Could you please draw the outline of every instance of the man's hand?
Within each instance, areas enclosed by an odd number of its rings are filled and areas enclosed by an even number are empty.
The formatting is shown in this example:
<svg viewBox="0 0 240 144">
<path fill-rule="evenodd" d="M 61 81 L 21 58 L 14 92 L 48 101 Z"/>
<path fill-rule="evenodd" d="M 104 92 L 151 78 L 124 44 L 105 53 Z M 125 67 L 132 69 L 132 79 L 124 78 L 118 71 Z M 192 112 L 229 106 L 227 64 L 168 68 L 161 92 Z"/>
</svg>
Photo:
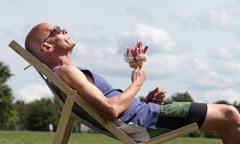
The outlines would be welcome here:
<svg viewBox="0 0 240 144">
<path fill-rule="evenodd" d="M 149 92 L 150 93 L 146 96 L 145 101 L 146 102 L 150 102 L 162 105 L 163 103 L 164 105 L 164 99 L 166 95 L 166 92 L 168 91 L 158 88 L 160 87 L 156 87 L 156 88 Z"/>
</svg>

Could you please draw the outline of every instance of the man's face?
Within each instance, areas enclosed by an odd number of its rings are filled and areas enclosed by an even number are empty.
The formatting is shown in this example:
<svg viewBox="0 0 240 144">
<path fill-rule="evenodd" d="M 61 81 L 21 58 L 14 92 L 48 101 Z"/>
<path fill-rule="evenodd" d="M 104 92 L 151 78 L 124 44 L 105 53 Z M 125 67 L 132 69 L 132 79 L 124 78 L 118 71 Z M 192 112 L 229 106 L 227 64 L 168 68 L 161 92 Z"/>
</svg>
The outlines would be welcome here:
<svg viewBox="0 0 240 144">
<path fill-rule="evenodd" d="M 59 26 L 57 26 L 49 24 L 49 25 L 46 26 L 47 31 L 46 32 L 45 37 L 42 42 L 44 43 L 45 42 L 51 44 L 57 49 L 59 50 L 60 49 L 71 49 L 75 46 L 76 42 L 69 36 L 67 30 L 65 29 L 61 29 L 61 27 Z"/>
</svg>

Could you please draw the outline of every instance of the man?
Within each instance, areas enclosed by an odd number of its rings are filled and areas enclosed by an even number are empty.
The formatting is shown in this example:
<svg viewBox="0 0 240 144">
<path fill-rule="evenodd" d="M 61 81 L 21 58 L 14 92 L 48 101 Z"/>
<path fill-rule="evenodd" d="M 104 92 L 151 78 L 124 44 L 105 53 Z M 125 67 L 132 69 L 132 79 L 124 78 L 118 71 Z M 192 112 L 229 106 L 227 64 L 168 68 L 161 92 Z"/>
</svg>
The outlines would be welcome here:
<svg viewBox="0 0 240 144">
<path fill-rule="evenodd" d="M 31 31 L 27 35 L 25 43 L 26 49 L 44 63 L 69 85 L 80 93 L 82 97 L 95 107 L 104 118 L 111 120 L 118 118 L 122 119 L 125 123 L 133 122 L 148 128 L 156 128 L 158 127 L 172 129 L 177 128 L 192 122 L 197 122 L 197 123 L 201 130 L 214 130 L 218 133 L 225 144 L 240 144 L 240 114 L 234 107 L 225 105 L 217 104 L 185 103 L 175 103 L 167 105 L 161 105 L 165 96 L 166 91 L 158 88 L 158 87 L 151 91 L 147 96 L 145 102 L 142 102 L 134 97 L 141 88 L 144 83 L 146 76 L 146 74 L 142 65 L 137 66 L 134 70 L 131 77 L 132 81 L 126 89 L 124 90 L 115 89 L 104 79 L 90 70 L 80 68 L 75 66 L 72 60 L 72 51 L 76 43 L 68 34 L 66 30 L 52 24 L 46 23 L 40 23 L 33 27 Z"/>
</svg>

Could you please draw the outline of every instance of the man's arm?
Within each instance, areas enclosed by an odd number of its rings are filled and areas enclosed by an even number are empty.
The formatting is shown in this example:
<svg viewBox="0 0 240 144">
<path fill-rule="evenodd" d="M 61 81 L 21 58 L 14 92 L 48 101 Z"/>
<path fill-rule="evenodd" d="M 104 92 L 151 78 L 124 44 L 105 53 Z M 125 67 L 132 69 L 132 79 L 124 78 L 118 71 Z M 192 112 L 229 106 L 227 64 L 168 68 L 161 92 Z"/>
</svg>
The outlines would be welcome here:
<svg viewBox="0 0 240 144">
<path fill-rule="evenodd" d="M 118 95 L 114 96 L 110 98 L 105 97 L 103 94 L 95 85 L 88 81 L 85 75 L 75 67 L 70 65 L 68 66 L 63 66 L 59 68 L 56 72 L 57 75 L 61 78 L 74 89 L 77 90 L 80 95 L 98 110 L 99 110 L 100 114 L 104 117 L 111 120 L 115 119 L 130 105 L 132 100 L 140 89 L 145 79 L 145 72 L 143 68 L 136 68 L 133 73 L 133 80 L 132 82 L 126 90 L 122 93 Z"/>
</svg>

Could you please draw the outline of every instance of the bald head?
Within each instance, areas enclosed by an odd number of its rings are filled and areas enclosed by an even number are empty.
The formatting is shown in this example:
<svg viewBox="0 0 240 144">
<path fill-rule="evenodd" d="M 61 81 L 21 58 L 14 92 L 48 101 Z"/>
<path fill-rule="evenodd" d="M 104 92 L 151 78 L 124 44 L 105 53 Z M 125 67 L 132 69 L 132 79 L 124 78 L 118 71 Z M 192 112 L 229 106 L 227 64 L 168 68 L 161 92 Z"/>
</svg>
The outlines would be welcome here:
<svg viewBox="0 0 240 144">
<path fill-rule="evenodd" d="M 48 23 L 41 23 L 34 26 L 27 35 L 25 41 L 25 45 L 26 49 L 42 62 L 48 66 L 49 68 L 53 68 L 60 65 L 67 64 L 72 64 L 72 50 L 74 47 L 76 43 L 68 34 L 67 30 L 65 29 L 61 29 L 61 27 Z"/>
<path fill-rule="evenodd" d="M 26 49 L 30 52 L 35 56 L 41 60 L 41 52 L 40 54 L 41 48 L 41 44 L 46 37 L 49 33 L 50 29 L 48 28 L 54 25 L 47 23 L 41 23 L 36 25 L 30 30 L 30 31 L 27 35 L 25 39 L 25 45 Z"/>
</svg>

